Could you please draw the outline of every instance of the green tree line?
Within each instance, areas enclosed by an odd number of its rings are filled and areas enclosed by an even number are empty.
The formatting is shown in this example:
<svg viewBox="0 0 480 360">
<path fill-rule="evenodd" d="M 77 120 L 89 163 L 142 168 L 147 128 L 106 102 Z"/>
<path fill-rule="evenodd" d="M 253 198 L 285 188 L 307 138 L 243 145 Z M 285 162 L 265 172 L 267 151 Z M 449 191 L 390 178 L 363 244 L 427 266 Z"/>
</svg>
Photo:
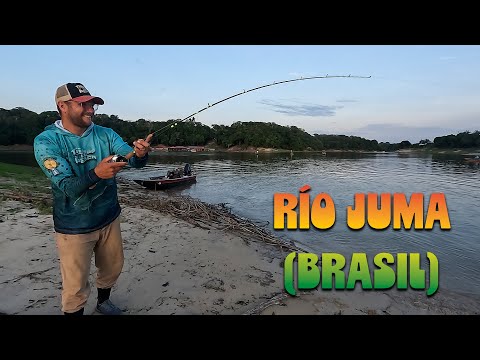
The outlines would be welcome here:
<svg viewBox="0 0 480 360">
<path fill-rule="evenodd" d="M 294 126 L 283 126 L 270 122 L 236 122 L 229 126 L 223 125 L 216 125 L 208 126 L 194 120 L 181 121 L 173 119 L 161 122 L 139 119 L 135 121 L 127 121 L 120 119 L 117 115 L 97 114 L 94 121 L 98 125 L 112 128 L 126 141 L 130 143 L 139 138 L 144 138 L 147 134 L 157 131 L 151 143 L 155 145 L 161 144 L 169 146 L 205 145 L 212 143 L 217 147 L 229 148 L 233 146 L 248 147 L 260 147 L 282 149 L 290 149 L 296 151 L 317 151 L 333 149 L 344 150 L 391 151 L 407 148 L 425 146 L 443 148 L 463 148 L 480 147 L 480 132 L 462 132 L 456 135 L 437 136 L 432 143 L 428 138 L 412 145 L 408 140 L 397 143 L 379 142 L 355 136 L 320 134 L 311 135 L 304 130 Z M 34 138 L 48 126 L 60 118 L 56 111 L 47 111 L 39 114 L 24 108 L 18 107 L 10 110 L 0 108 L 0 145 L 11 145 L 20 144 L 33 145 Z"/>
</svg>

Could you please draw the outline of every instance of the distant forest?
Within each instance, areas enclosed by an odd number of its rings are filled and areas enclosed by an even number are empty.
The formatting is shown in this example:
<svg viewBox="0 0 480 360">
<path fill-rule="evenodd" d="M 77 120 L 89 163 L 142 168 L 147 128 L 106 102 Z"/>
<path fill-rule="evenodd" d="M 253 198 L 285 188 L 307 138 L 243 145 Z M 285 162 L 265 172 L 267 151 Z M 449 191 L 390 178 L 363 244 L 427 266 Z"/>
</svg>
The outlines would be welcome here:
<svg viewBox="0 0 480 360">
<path fill-rule="evenodd" d="M 95 116 L 94 122 L 98 125 L 112 128 L 127 142 L 131 144 L 136 139 L 143 138 L 149 133 L 162 129 L 153 137 L 152 146 L 160 144 L 171 146 L 204 145 L 208 144 L 227 149 L 233 146 L 245 147 L 257 147 L 281 149 L 300 151 L 344 150 L 391 151 L 408 148 L 424 147 L 449 148 L 469 148 L 480 147 L 480 131 L 464 132 L 437 137 L 432 141 L 426 138 L 415 145 L 406 140 L 399 143 L 379 142 L 355 136 L 318 134 L 311 135 L 304 130 L 295 126 L 283 126 L 270 122 L 236 122 L 229 126 L 221 125 L 208 126 L 195 121 L 194 118 L 186 121 L 172 120 L 161 122 L 140 119 L 136 121 L 125 121 L 114 115 L 99 114 Z M 39 114 L 24 108 L 18 107 L 10 110 L 0 108 L 0 145 L 11 145 L 20 144 L 33 145 L 34 137 L 42 132 L 46 126 L 60 118 L 56 111 L 47 111 Z"/>
</svg>

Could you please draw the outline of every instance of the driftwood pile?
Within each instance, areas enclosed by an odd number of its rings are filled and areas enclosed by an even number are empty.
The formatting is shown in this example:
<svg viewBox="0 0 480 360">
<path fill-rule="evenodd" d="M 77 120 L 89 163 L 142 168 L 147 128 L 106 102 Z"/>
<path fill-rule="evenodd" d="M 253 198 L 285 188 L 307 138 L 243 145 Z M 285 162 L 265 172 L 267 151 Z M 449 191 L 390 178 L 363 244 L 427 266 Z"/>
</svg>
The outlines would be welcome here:
<svg viewBox="0 0 480 360">
<path fill-rule="evenodd" d="M 268 244 L 277 246 L 283 251 L 301 251 L 294 243 L 276 237 L 260 226 L 250 220 L 242 218 L 232 213 L 230 208 L 225 203 L 215 204 L 209 204 L 193 198 L 189 196 L 167 195 L 163 192 L 141 189 L 135 184 L 123 179 L 119 179 L 118 183 L 119 187 L 119 199 L 120 203 L 130 207 L 138 207 L 169 214 L 197 226 L 205 229 L 209 229 L 213 228 L 234 233 L 247 241 L 260 241 Z"/>
<path fill-rule="evenodd" d="M 51 207 L 53 203 L 52 196 L 48 194 L 38 193 L 29 193 L 25 191 L 17 190 L 3 190 L 0 194 L 0 200 L 10 199 L 11 200 L 15 200 L 28 203 L 32 203 L 34 205 L 39 205 L 45 207 Z"/>
</svg>

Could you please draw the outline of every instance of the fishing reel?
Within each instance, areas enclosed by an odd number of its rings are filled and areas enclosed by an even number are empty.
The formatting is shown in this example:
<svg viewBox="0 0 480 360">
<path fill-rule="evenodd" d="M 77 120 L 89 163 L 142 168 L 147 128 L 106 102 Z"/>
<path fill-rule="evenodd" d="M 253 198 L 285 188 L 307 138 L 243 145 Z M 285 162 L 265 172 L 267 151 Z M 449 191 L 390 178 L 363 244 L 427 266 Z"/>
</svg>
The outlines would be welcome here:
<svg viewBox="0 0 480 360">
<path fill-rule="evenodd" d="M 109 162 L 128 162 L 128 159 L 125 157 L 121 155 L 116 154 L 116 155 L 113 156 Z"/>
</svg>

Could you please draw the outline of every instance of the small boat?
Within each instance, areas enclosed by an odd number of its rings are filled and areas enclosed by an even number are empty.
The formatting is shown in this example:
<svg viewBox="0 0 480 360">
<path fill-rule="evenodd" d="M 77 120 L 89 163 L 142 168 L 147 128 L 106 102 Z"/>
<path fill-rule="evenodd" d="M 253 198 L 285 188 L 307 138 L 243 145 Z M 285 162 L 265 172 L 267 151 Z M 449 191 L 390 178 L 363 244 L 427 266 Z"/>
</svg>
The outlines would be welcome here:
<svg viewBox="0 0 480 360">
<path fill-rule="evenodd" d="M 187 163 L 184 168 L 185 169 L 178 168 L 167 172 L 167 176 L 159 176 L 151 177 L 147 179 L 134 179 L 133 181 L 138 184 L 152 190 L 163 190 L 178 186 L 183 185 L 191 184 L 196 182 L 196 174 L 192 173 L 191 166 Z"/>
</svg>

